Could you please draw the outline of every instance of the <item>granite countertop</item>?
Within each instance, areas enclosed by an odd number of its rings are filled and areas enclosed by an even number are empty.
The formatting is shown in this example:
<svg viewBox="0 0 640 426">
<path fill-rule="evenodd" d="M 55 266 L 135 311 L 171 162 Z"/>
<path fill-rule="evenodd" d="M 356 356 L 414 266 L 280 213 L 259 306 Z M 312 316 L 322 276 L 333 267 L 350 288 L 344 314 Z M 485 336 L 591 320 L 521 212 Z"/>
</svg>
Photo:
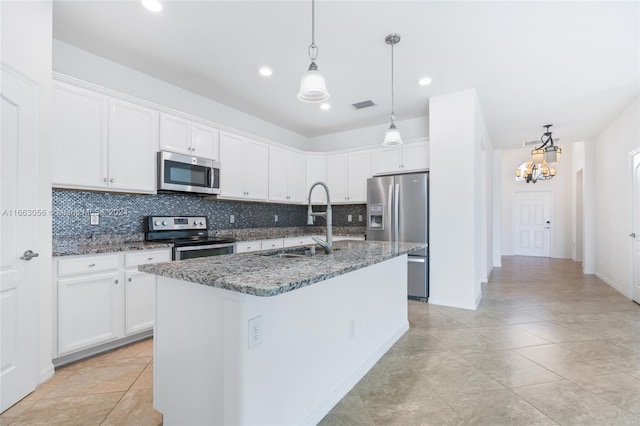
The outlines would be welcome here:
<svg viewBox="0 0 640 426">
<path fill-rule="evenodd" d="M 61 246 L 54 246 L 52 254 L 53 257 L 63 256 L 80 255 L 96 254 L 127 251 L 144 250 L 166 248 L 173 247 L 173 244 L 169 243 L 145 242 L 133 241 L 135 242 L 127 242 L 108 244 L 72 244 Z"/>
<path fill-rule="evenodd" d="M 425 243 L 364 241 L 345 241 L 334 242 L 334 253 L 326 256 L 320 247 L 316 249 L 317 256 L 286 258 L 269 255 L 282 252 L 300 250 L 296 248 L 207 257 L 180 261 L 138 266 L 140 271 L 162 276 L 258 296 L 274 296 L 291 291 L 393 258 L 427 246 Z"/>
<path fill-rule="evenodd" d="M 115 252 L 173 247 L 173 243 L 159 242 L 145 242 L 143 233 L 134 233 L 130 234 L 114 234 L 53 237 L 52 257 L 79 255 L 97 254 Z M 252 228 L 229 230 L 209 231 L 209 237 L 234 238 L 238 241 L 243 241 L 316 235 L 324 238 L 325 228 L 321 226 L 314 227 Z M 363 236 L 365 232 L 365 227 L 333 227 L 334 236 Z"/>
</svg>

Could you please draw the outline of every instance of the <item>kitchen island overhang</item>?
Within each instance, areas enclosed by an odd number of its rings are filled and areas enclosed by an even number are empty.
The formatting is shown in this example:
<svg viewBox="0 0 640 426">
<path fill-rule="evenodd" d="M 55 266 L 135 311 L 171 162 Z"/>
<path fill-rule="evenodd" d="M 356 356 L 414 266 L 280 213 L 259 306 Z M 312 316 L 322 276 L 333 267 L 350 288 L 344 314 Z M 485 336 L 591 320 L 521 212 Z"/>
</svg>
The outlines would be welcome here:
<svg viewBox="0 0 640 426">
<path fill-rule="evenodd" d="M 227 277 L 228 269 L 222 268 L 215 272 L 205 272 L 209 258 L 154 265 L 158 269 L 143 267 L 142 271 L 158 273 L 156 300 L 156 318 L 154 348 L 154 405 L 164 416 L 164 424 L 316 424 L 352 388 L 409 327 L 407 317 L 407 253 L 425 245 L 414 243 L 357 242 L 346 241 L 335 244 L 340 249 L 335 254 L 316 259 L 280 259 L 255 253 L 215 257 L 216 262 L 228 257 L 227 266 L 238 270 L 234 277 Z M 186 281 L 189 277 L 202 280 L 204 276 L 215 276 L 219 286 Z M 231 283 L 238 288 L 239 277 L 249 281 L 241 286 L 245 292 L 220 287 Z M 258 324 L 259 343 L 255 341 L 255 328 L 250 340 L 250 322 L 253 327 Z M 260 268 L 252 264 L 252 257 L 269 260 L 259 260 Z M 267 292 L 272 297 L 258 296 L 250 292 Z M 257 271 L 265 267 L 262 282 Z"/>
</svg>

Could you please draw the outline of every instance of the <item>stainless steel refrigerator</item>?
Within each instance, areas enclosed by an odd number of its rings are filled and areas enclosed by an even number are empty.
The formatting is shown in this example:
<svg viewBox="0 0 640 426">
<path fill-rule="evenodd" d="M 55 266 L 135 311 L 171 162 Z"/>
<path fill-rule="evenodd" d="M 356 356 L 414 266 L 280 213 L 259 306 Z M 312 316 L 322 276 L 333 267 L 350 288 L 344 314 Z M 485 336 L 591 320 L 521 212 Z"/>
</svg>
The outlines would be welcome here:
<svg viewBox="0 0 640 426">
<path fill-rule="evenodd" d="M 375 241 L 400 241 L 428 243 L 429 237 L 428 214 L 429 216 L 428 201 L 429 176 L 428 172 L 373 177 L 367 180 L 367 239 Z M 408 257 L 408 293 L 409 297 L 427 300 L 429 293 L 429 264 L 427 248 L 411 253 Z"/>
</svg>

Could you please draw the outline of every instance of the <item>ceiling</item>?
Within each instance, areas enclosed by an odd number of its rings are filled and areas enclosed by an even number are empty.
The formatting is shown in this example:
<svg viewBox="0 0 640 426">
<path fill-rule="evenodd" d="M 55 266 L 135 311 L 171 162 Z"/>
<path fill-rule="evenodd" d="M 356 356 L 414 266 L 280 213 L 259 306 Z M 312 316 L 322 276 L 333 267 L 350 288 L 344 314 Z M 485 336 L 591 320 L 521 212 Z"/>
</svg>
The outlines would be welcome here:
<svg viewBox="0 0 640 426">
<path fill-rule="evenodd" d="M 324 111 L 316 104 L 305 104 L 296 99 L 300 77 L 310 64 L 306 49 L 310 43 L 311 1 L 228 1 L 163 1 L 164 11 L 157 13 L 148 12 L 139 1 L 54 1 L 54 37 L 65 42 L 309 137 L 389 122 L 390 108 L 390 48 L 383 40 L 388 33 L 400 33 L 402 40 L 395 48 L 396 120 L 427 116 L 430 97 L 476 87 L 492 141 L 497 148 L 520 147 L 523 141 L 541 137 L 543 124 L 554 123 L 554 136 L 567 143 L 592 138 L 640 93 L 640 14 L 638 2 L 575 2 L 339 1 L 317 0 L 316 5 L 316 42 L 319 48 L 318 67 L 325 77 L 330 94 L 331 110 Z M 371 99 L 377 106 L 357 111 L 350 104 Z M 270 79 L 260 76 L 257 69 L 266 64 L 274 70 Z M 422 87 L 416 83 L 422 76 L 432 77 L 432 84 Z"/>
</svg>

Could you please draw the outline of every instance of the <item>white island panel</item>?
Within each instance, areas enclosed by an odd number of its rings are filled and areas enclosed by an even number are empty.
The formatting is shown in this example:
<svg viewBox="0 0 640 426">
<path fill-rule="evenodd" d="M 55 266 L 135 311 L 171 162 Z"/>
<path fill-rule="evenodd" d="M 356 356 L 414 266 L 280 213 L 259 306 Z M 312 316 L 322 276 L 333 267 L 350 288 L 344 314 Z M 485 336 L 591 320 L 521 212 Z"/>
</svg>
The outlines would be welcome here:
<svg viewBox="0 0 640 426">
<path fill-rule="evenodd" d="M 154 405 L 164 416 L 164 425 L 206 424 L 211 425 L 234 424 L 259 425 L 290 424 L 316 424 L 345 395 L 409 327 L 407 317 L 407 256 L 403 255 L 273 297 L 260 297 L 159 276 L 157 290 L 154 372 Z M 249 349 L 249 319 L 261 317 L 262 343 Z"/>
</svg>

